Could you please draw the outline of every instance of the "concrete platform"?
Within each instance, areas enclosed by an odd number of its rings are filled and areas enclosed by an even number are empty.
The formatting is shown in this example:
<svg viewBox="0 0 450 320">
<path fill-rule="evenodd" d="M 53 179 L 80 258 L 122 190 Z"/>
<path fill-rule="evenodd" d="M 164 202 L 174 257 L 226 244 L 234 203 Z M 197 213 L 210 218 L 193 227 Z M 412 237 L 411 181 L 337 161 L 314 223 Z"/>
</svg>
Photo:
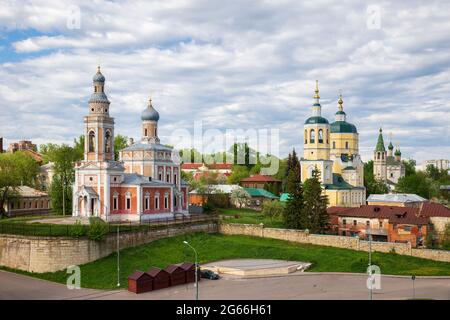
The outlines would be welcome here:
<svg viewBox="0 0 450 320">
<path fill-rule="evenodd" d="M 246 277 L 263 276 L 284 275 L 296 272 L 302 272 L 311 266 L 311 263 L 305 262 L 265 259 L 236 259 L 232 260 L 224 260 L 202 265 L 202 269 L 208 269 L 223 275 L 230 275 Z"/>
</svg>

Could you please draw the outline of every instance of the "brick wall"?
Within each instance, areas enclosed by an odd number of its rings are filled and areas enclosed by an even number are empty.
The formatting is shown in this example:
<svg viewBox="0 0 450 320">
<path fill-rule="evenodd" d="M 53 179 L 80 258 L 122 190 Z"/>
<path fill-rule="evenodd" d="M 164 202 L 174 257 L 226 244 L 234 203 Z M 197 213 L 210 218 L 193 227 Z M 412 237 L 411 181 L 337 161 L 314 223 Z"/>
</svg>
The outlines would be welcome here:
<svg viewBox="0 0 450 320">
<path fill-rule="evenodd" d="M 328 235 L 309 234 L 301 230 L 266 228 L 262 225 L 250 224 L 241 224 L 220 222 L 219 227 L 219 232 L 228 235 L 244 235 L 262 237 L 277 239 L 301 243 L 305 243 L 317 245 L 328 246 L 364 251 L 369 251 L 369 242 L 360 239 L 356 237 L 352 237 Z M 372 241 L 371 247 L 373 251 L 389 253 L 394 251 L 398 254 L 406 255 L 439 261 L 450 262 L 450 251 L 425 249 L 413 249 L 409 243 L 377 242 Z"/>
<path fill-rule="evenodd" d="M 47 237 L 18 236 L 14 235 L 0 235 L 0 265 L 16 269 L 32 272 L 52 272 L 64 269 L 71 265 L 79 265 L 94 261 L 107 256 L 116 251 L 117 247 L 117 239 L 114 234 L 110 234 L 104 241 L 94 241 L 84 238 L 83 239 Z M 120 235 L 120 248 L 122 249 L 148 243 L 158 239 L 195 232 L 217 232 L 217 224 L 212 222 L 206 222 L 202 224 L 191 225 L 180 228 L 173 227 L 165 229 L 141 232 L 136 232 L 124 233 Z"/>
</svg>

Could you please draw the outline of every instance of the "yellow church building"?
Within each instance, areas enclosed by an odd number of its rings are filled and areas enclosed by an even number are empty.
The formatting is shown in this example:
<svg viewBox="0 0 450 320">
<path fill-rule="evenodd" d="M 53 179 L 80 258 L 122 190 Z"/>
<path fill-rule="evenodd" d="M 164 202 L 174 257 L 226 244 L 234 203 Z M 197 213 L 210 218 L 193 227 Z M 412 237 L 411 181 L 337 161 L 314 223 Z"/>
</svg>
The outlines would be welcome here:
<svg viewBox="0 0 450 320">
<path fill-rule="evenodd" d="M 357 207 L 365 204 L 366 198 L 366 190 L 364 186 L 364 165 L 359 154 L 359 138 L 356 126 L 346 121 L 346 114 L 343 109 L 343 100 L 341 94 L 338 101 L 338 110 L 335 115 L 335 121 L 330 124 L 326 118 L 322 117 L 318 83 L 316 80 L 315 99 L 312 109 L 312 115 L 305 121 L 304 128 L 304 153 L 301 162 L 301 177 L 302 183 L 311 177 L 314 170 L 320 171 L 320 177 L 324 194 L 328 196 L 329 206 Z"/>
</svg>

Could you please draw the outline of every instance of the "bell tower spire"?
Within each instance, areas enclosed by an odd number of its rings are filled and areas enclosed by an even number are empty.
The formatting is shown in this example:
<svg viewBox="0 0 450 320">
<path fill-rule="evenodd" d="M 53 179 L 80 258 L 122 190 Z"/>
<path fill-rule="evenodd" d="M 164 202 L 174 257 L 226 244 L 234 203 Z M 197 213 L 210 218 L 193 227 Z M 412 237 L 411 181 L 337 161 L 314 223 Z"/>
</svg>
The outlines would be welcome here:
<svg viewBox="0 0 450 320">
<path fill-rule="evenodd" d="M 312 115 L 320 117 L 321 115 L 321 109 L 320 100 L 319 89 L 318 80 L 316 80 L 315 91 L 314 99 L 313 110 Z"/>
</svg>

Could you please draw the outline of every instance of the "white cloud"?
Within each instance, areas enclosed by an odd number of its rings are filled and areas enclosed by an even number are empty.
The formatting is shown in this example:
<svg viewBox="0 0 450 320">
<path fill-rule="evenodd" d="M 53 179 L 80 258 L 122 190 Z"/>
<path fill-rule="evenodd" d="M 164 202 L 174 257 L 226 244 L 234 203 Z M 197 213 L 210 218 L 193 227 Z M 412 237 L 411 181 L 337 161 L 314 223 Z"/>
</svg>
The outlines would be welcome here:
<svg viewBox="0 0 450 320">
<path fill-rule="evenodd" d="M 360 135 L 361 152 L 366 159 L 370 159 L 380 125 L 393 133 L 405 156 L 423 160 L 429 156 L 448 158 L 450 123 L 446 120 L 450 115 L 450 55 L 450 4 L 444 1 L 429 1 L 425 7 L 418 0 L 406 4 L 396 1 L 382 1 L 377 4 L 382 9 L 380 30 L 367 30 L 366 5 L 358 1 L 341 1 L 338 6 L 331 1 L 317 1 L 301 4 L 297 1 L 258 2 L 250 1 L 150 1 L 117 2 L 96 0 L 79 2 L 82 29 L 67 29 L 68 8 L 76 2 L 68 1 L 23 1 L 20 6 L 14 1 L 3 1 L 0 16 L 0 30 L 6 30 L 6 35 L 18 29 L 25 35 L 30 29 L 36 31 L 8 43 L 16 57 L 0 65 L 0 134 L 11 140 L 27 138 L 39 141 L 70 142 L 82 132 L 82 118 L 87 111 L 87 101 L 91 91 L 91 78 L 99 60 L 107 80 L 106 90 L 111 103 L 111 113 L 116 119 L 117 132 L 137 137 L 139 133 L 139 116 L 150 94 L 161 116 L 160 129 L 162 137 L 168 137 L 173 129 L 184 128 L 191 130 L 195 119 L 203 119 L 206 128 L 280 128 L 280 151 L 285 155 L 294 147 L 301 154 L 303 123 L 311 111 L 314 80 L 319 78 L 324 116 L 333 122 L 338 90 L 342 88 L 349 121 L 357 125 Z"/>
</svg>

